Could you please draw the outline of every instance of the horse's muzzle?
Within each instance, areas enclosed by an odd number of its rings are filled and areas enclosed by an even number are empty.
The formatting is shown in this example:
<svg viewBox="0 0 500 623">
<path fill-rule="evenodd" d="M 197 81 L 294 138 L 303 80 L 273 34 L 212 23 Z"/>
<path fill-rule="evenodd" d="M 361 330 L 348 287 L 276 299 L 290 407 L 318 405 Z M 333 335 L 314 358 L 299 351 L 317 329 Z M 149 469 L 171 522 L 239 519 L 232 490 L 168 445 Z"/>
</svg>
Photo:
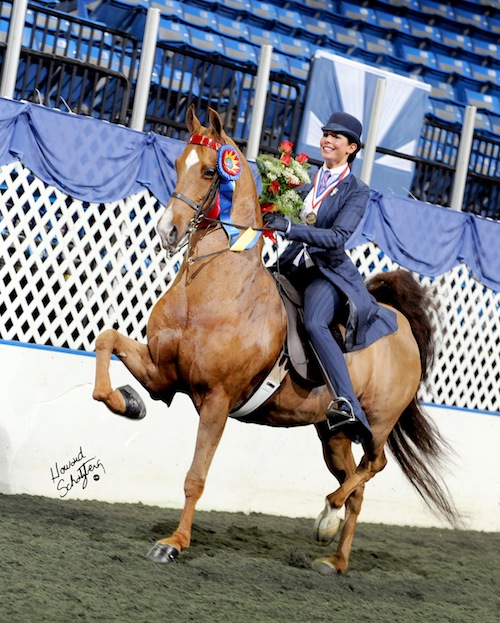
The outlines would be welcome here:
<svg viewBox="0 0 500 623">
<path fill-rule="evenodd" d="M 178 250 L 179 232 L 178 228 L 173 222 L 171 212 L 168 208 L 166 210 L 159 220 L 157 228 L 158 234 L 159 234 L 162 246 L 169 256 L 173 255 Z"/>
</svg>

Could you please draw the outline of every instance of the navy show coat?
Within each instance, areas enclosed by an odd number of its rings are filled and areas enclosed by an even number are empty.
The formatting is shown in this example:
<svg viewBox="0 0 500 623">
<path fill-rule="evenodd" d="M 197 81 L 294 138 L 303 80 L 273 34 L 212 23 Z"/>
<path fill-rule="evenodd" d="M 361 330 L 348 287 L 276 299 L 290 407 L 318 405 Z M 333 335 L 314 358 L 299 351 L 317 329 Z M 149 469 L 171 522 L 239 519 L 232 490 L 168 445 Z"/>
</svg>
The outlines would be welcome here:
<svg viewBox="0 0 500 623">
<path fill-rule="evenodd" d="M 279 260 L 280 272 L 293 278 L 293 274 L 297 269 L 293 262 L 304 248 L 304 242 L 311 258 L 323 277 L 331 282 L 347 296 L 348 314 L 346 325 L 345 347 L 347 351 L 356 350 L 367 346 L 376 340 L 397 330 L 397 323 L 395 313 L 379 305 L 375 299 L 368 291 L 360 273 L 345 251 L 345 245 L 363 217 L 369 197 L 369 187 L 351 174 L 338 184 L 336 190 L 322 201 L 317 211 L 317 220 L 313 226 L 304 224 L 292 223 L 286 238 L 291 241 Z M 300 195 L 305 198 L 311 189 L 313 184 L 307 184 L 297 189 Z"/>
</svg>

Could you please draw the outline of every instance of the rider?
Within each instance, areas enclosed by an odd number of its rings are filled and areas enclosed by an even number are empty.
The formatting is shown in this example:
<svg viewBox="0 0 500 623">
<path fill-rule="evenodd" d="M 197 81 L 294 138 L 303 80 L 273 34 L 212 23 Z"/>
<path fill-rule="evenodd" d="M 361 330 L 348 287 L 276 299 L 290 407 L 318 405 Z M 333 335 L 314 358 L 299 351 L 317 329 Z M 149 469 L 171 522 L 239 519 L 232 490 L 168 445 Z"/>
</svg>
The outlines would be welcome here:
<svg viewBox="0 0 500 623">
<path fill-rule="evenodd" d="M 372 439 L 370 425 L 354 391 L 342 350 L 331 332 L 332 322 L 338 322 L 345 326 L 345 348 L 347 352 L 364 348 L 376 340 L 395 331 L 397 324 L 394 312 L 378 305 L 374 297 L 369 293 L 359 272 L 345 251 L 345 245 L 363 217 L 369 198 L 369 187 L 351 173 L 350 166 L 361 147 L 362 124 L 353 116 L 343 112 L 334 112 L 323 129 L 319 145 L 324 163 L 317 173 L 313 182 L 298 189 L 304 201 L 301 216 L 302 223 L 295 223 L 277 213 L 264 214 L 265 226 L 282 233 L 291 241 L 279 260 L 279 269 L 303 295 L 304 325 L 327 380 L 336 395 L 327 411 L 328 426 L 332 432 L 342 431 L 352 440 L 358 443 Z"/>
</svg>

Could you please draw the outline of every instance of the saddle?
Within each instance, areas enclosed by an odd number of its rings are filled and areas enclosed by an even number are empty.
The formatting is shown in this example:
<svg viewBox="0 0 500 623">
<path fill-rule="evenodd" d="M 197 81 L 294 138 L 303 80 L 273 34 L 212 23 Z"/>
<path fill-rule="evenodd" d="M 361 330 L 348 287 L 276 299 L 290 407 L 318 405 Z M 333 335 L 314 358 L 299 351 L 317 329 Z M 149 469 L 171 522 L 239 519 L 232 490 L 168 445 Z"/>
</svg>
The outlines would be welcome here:
<svg viewBox="0 0 500 623">
<path fill-rule="evenodd" d="M 257 409 L 276 391 L 287 374 L 294 375 L 300 383 L 315 387 L 325 385 L 325 378 L 321 370 L 321 365 L 308 339 L 303 322 L 303 305 L 302 296 L 286 277 L 276 272 L 272 273 L 287 313 L 287 337 L 281 353 L 272 370 L 264 380 L 255 390 L 251 396 L 241 404 L 237 405 L 229 415 L 237 419 L 243 418 Z M 342 334 L 337 324 L 330 328 L 334 337 L 345 353 L 345 348 Z"/>
<path fill-rule="evenodd" d="M 274 271 L 273 276 L 284 304 L 287 316 L 287 334 L 285 350 L 289 360 L 289 367 L 304 382 L 317 386 L 326 384 L 316 356 L 309 342 L 303 323 L 303 303 L 302 296 L 286 277 Z M 333 336 L 341 348 L 345 353 L 345 346 L 342 334 L 338 325 L 333 325 L 331 329 Z"/>
</svg>

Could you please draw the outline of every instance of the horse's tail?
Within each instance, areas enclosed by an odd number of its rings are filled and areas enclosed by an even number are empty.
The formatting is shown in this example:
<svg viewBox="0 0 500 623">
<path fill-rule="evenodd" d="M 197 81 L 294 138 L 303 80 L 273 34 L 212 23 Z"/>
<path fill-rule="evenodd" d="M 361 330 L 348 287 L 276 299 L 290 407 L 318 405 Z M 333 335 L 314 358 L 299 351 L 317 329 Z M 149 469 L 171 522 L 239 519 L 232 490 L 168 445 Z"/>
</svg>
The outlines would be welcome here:
<svg viewBox="0 0 500 623">
<path fill-rule="evenodd" d="M 421 406 L 416 394 L 400 417 L 388 439 L 388 446 L 405 475 L 430 509 L 441 515 L 454 526 L 460 525 L 459 515 L 451 501 L 446 486 L 439 483 L 435 475 L 443 466 L 451 450 L 449 445 Z M 421 381 L 426 381 L 434 360 L 434 338 L 430 312 L 435 306 L 428 289 L 422 286 L 409 271 L 401 269 L 376 275 L 367 282 L 368 289 L 379 302 L 390 305 L 405 315 L 409 322 L 420 352 L 421 368 Z"/>
</svg>

